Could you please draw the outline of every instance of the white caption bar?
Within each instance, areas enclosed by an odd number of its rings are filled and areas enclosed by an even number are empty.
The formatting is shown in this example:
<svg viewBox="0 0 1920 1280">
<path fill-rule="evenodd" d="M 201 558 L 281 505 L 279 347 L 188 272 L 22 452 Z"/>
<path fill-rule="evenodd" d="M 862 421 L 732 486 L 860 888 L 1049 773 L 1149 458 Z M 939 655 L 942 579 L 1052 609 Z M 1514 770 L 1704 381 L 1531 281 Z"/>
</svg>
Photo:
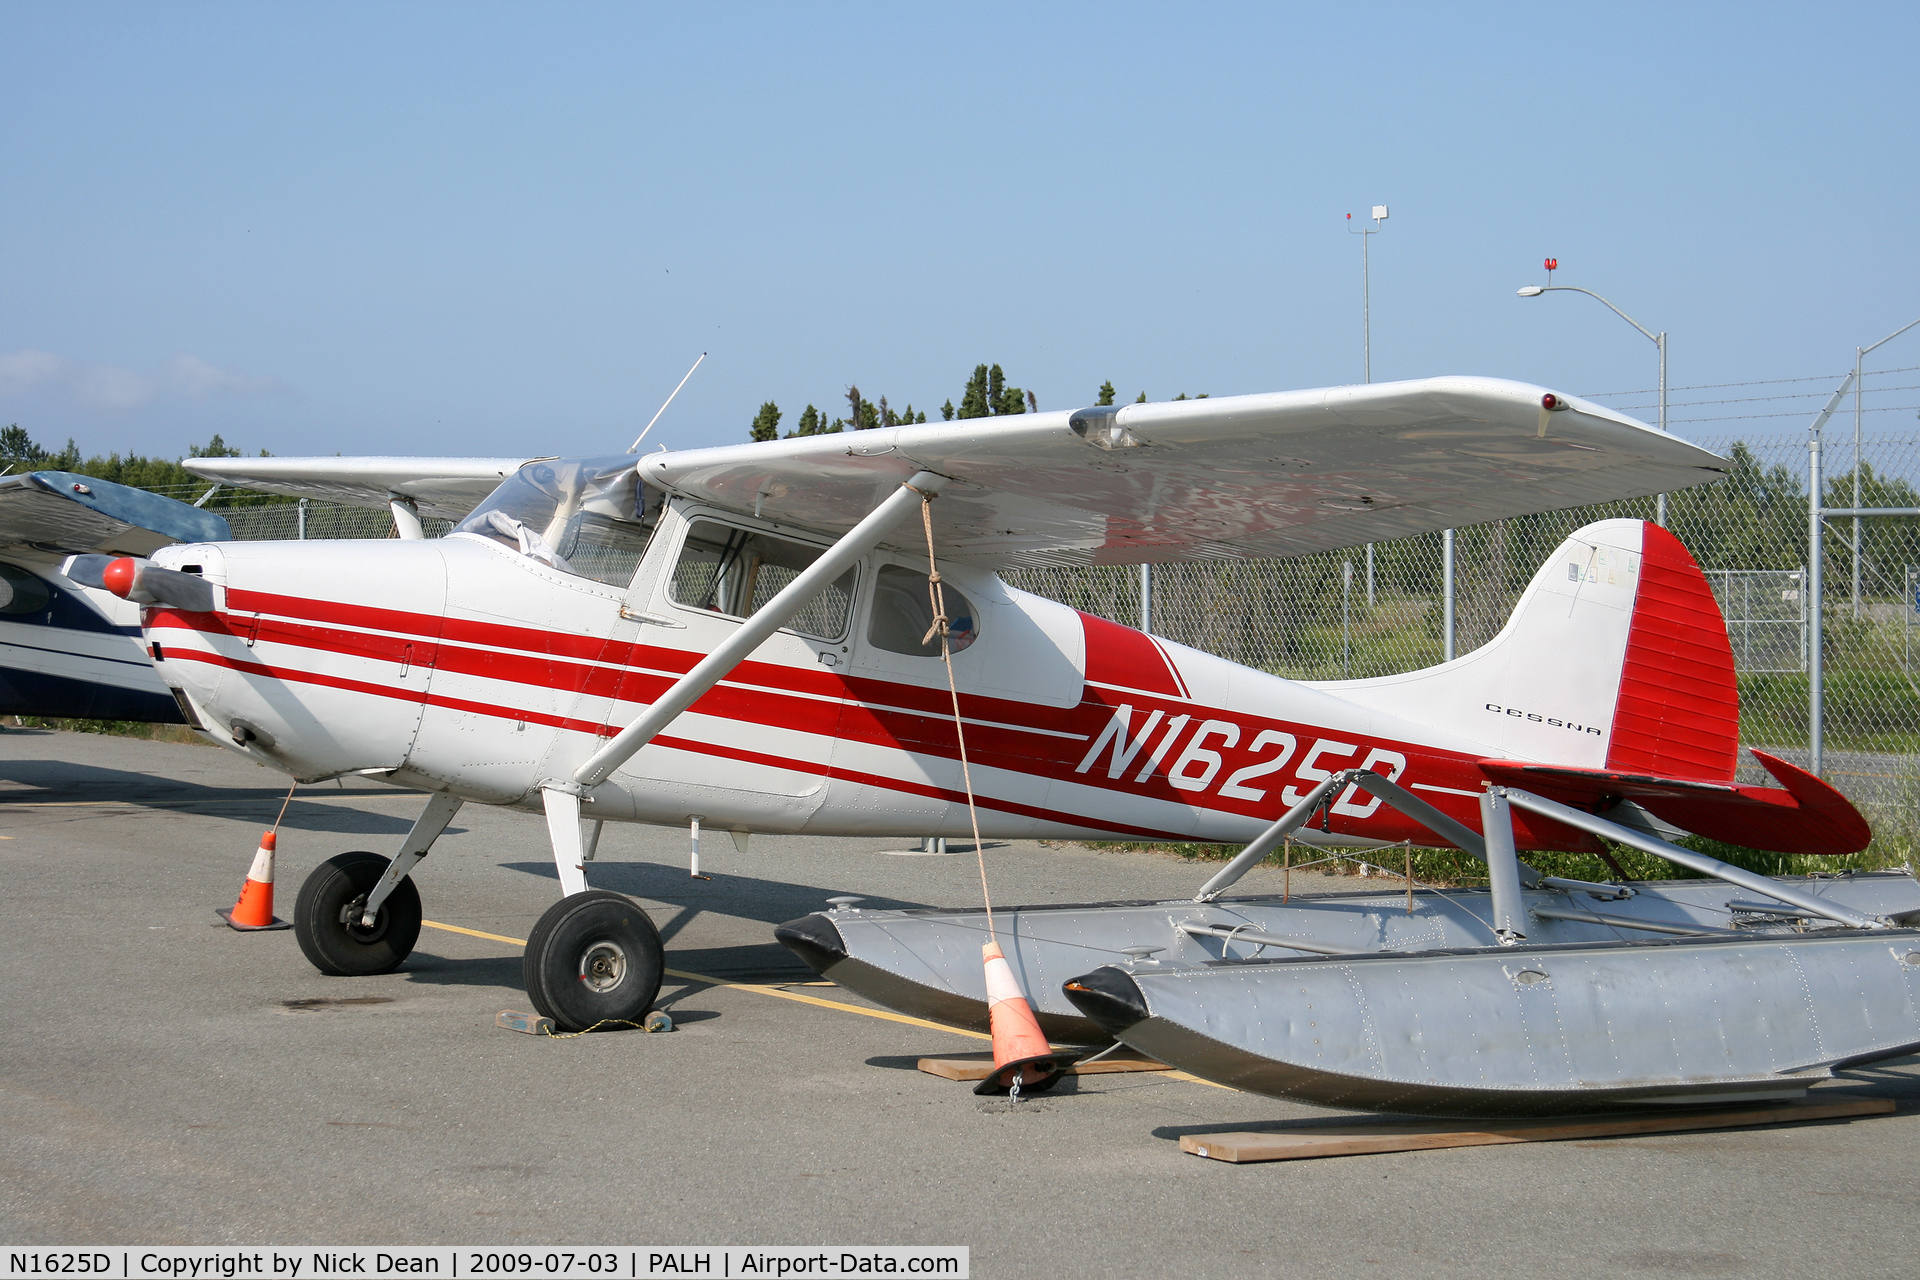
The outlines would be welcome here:
<svg viewBox="0 0 1920 1280">
<path fill-rule="evenodd" d="M 435 1280 L 487 1280 L 562 1277 L 650 1280 L 667 1277 L 707 1280 L 864 1276 L 969 1277 L 970 1249 L 964 1246 L 678 1246 L 363 1247 L 287 1246 L 138 1247 L 116 1246 L 56 1247 L 3 1246 L 1 1280 L 31 1277 L 87 1277 L 93 1280 L 323 1280 L 365 1277 L 431 1277 Z"/>
</svg>

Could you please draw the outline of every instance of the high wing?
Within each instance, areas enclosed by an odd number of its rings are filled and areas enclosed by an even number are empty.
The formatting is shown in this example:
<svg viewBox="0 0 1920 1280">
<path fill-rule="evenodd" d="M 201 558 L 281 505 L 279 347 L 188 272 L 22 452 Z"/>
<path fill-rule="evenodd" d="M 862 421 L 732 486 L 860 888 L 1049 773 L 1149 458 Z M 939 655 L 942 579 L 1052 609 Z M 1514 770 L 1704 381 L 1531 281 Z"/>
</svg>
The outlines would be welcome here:
<svg viewBox="0 0 1920 1280">
<path fill-rule="evenodd" d="M 1726 461 L 1705 450 L 1595 404 L 1504 379 L 1445 377 L 1415 381 L 966 420 L 649 455 L 640 463 L 643 478 L 674 493 L 824 531 L 841 532 L 859 520 L 898 483 L 922 468 L 954 478 L 933 507 L 941 555 L 988 564 L 1123 564 L 1306 554 L 1520 515 L 1688 488 L 1720 479 Z M 893 537 L 897 547 L 919 544 L 916 522 Z"/>
<path fill-rule="evenodd" d="M 230 537 L 229 525 L 220 517 L 159 495 L 87 476 L 49 469 L 0 478 L 0 546 L 25 548 L 59 557 L 76 553 L 103 553 L 144 556 L 175 542 L 224 541 Z"/>
<path fill-rule="evenodd" d="M 459 521 L 528 458 L 347 457 L 184 458 L 182 465 L 194 474 L 232 486 L 363 507 L 384 508 L 395 495 L 411 500 L 421 515 Z"/>
</svg>

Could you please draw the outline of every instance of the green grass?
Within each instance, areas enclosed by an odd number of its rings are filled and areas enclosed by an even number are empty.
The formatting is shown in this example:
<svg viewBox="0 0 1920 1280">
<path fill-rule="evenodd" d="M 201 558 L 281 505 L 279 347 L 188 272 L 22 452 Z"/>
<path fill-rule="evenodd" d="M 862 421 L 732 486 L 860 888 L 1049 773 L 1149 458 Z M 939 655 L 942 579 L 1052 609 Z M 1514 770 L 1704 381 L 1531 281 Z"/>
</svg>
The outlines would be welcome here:
<svg viewBox="0 0 1920 1280">
<path fill-rule="evenodd" d="M 1913 849 L 1912 833 L 1901 833 L 1903 839 L 1887 840 L 1878 835 L 1866 851 L 1844 856 L 1809 856 L 1756 851 L 1694 836 L 1678 842 L 1680 846 L 1763 875 L 1780 876 L 1903 868 Z M 1460 849 L 1412 848 L 1412 873 L 1417 883 L 1447 888 L 1486 882 L 1485 864 Z M 1334 850 L 1295 845 L 1292 859 L 1295 866 L 1341 853 L 1341 860 L 1321 867 L 1357 877 L 1360 860 L 1394 875 L 1404 874 L 1408 852 L 1399 846 L 1370 850 Z M 1617 875 L 1599 856 L 1590 853 L 1536 852 L 1523 854 L 1522 860 L 1545 875 L 1601 882 L 1613 881 Z M 1238 855 L 1245 846 L 1195 843 L 1085 842 L 1086 847 L 1101 850 L 1155 852 L 1198 862 L 1224 862 Z M 1631 880 L 1646 881 L 1699 878 L 1698 873 L 1632 847 L 1610 843 L 1609 851 Z M 1275 852 L 1262 865 L 1276 868 L 1283 865 L 1283 854 Z"/>
<path fill-rule="evenodd" d="M 1905 753 L 1920 751 L 1920 683 L 1900 669 L 1829 669 L 1825 678 L 1825 745 L 1828 749 Z M 1741 732 L 1743 741 L 1803 746 L 1808 738 L 1808 676 L 1804 673 L 1763 673 L 1744 676 L 1740 680 Z"/>
<path fill-rule="evenodd" d="M 29 716 L 14 718 L 16 727 L 27 729 L 53 730 L 114 736 L 165 742 L 209 745 L 205 739 L 183 724 L 159 724 L 113 720 L 51 718 Z"/>
</svg>

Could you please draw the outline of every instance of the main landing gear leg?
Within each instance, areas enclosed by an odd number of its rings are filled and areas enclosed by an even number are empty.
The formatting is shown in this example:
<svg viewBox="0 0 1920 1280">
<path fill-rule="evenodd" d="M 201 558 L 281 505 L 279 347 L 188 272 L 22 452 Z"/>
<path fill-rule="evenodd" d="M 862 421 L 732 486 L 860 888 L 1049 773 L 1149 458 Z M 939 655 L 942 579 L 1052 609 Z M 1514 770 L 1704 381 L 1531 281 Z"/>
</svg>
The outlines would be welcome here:
<svg viewBox="0 0 1920 1280">
<path fill-rule="evenodd" d="M 579 789 L 554 784 L 543 789 L 544 806 L 563 897 L 540 918 L 529 935 L 522 965 L 527 992 L 536 1009 L 563 1031 L 581 1032 L 606 1022 L 639 1025 L 658 994 L 665 952 L 656 929 L 644 910 L 622 894 L 587 889 L 584 866 L 597 842 L 600 823 L 594 821 L 591 845 L 582 829 Z"/>
<path fill-rule="evenodd" d="M 587 891 L 584 865 L 589 854 L 581 824 L 581 789 L 577 785 L 553 783 L 543 788 L 542 794 L 550 841 L 563 896 L 571 896 Z"/>
</svg>

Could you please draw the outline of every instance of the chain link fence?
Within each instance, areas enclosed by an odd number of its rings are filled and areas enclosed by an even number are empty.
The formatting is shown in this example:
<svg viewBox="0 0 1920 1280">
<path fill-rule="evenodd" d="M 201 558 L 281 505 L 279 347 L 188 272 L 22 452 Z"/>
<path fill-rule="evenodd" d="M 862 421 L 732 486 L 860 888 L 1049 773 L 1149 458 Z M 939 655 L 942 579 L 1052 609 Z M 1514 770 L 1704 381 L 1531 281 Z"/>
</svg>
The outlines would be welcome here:
<svg viewBox="0 0 1920 1280">
<path fill-rule="evenodd" d="M 373 539 L 394 537 L 398 535 L 391 515 L 386 509 L 371 509 L 311 500 L 301 500 L 206 508 L 229 522 L 234 540 Z M 422 527 L 428 537 L 443 537 L 453 526 L 451 521 L 423 516 Z"/>
<path fill-rule="evenodd" d="M 1177 642 L 1292 679 L 1331 680 L 1389 675 L 1440 663 L 1445 651 L 1442 534 L 1433 534 L 1368 547 L 1281 560 L 1216 561 L 1155 566 L 1151 576 L 1151 631 Z M 1875 826 L 1882 849 L 1905 850 L 1920 841 L 1920 651 L 1920 518 L 1830 520 L 1825 537 L 1825 775 L 1852 798 Z M 1668 496 L 1668 525 L 1704 569 L 1727 619 L 1740 684 L 1742 742 L 1808 764 L 1807 472 L 1804 440 L 1695 439 L 1735 464 L 1722 483 Z M 1464 655 L 1494 638 L 1546 557 L 1575 529 L 1612 516 L 1655 519 L 1656 500 L 1647 498 L 1516 518 L 1455 531 L 1455 653 Z M 1851 443 L 1829 444 L 1826 506 L 1920 508 L 1920 435 L 1880 435 L 1851 460 Z M 312 501 L 215 508 L 240 540 L 393 537 L 388 512 Z M 1141 574 L 1136 566 L 1017 568 L 1003 574 L 1012 585 L 1129 625 L 1140 622 Z M 1767 774 L 1743 756 L 1742 781 L 1768 782 Z M 452 526 L 445 520 L 424 520 L 428 537 L 443 536 Z"/>
</svg>

